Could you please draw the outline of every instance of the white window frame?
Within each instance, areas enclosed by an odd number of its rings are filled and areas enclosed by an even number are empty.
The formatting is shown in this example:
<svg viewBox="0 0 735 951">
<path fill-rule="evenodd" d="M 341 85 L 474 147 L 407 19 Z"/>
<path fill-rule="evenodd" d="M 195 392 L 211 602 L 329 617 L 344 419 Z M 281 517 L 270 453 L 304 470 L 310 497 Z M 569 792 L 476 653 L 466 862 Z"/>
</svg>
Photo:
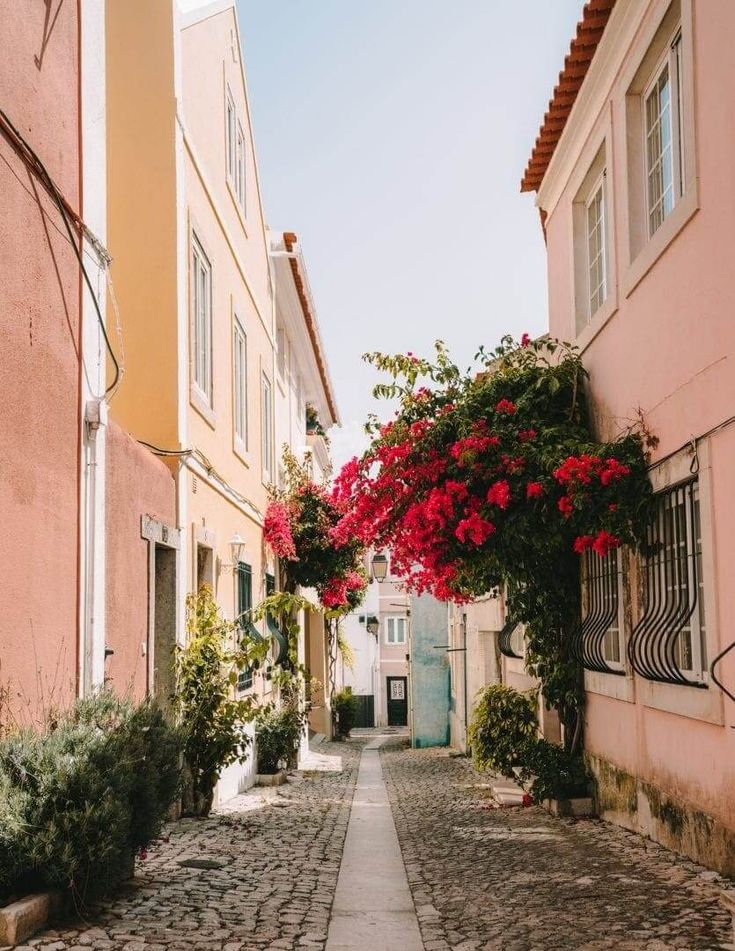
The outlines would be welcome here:
<svg viewBox="0 0 735 951">
<path fill-rule="evenodd" d="M 273 409 L 272 405 L 273 395 L 272 383 L 264 371 L 261 375 L 261 459 L 263 482 L 268 483 L 272 482 L 274 461 L 273 454 Z"/>
<path fill-rule="evenodd" d="M 234 99 L 231 92 L 229 85 L 226 86 L 225 107 L 225 154 L 226 178 L 235 186 L 236 168 L 236 139 L 238 122 Z"/>
<path fill-rule="evenodd" d="M 606 169 L 603 170 L 590 189 L 588 197 L 584 203 L 585 213 L 585 244 L 587 287 L 587 315 L 589 321 L 606 302 L 608 291 L 608 265 L 606 173 Z M 591 247 L 590 211 L 599 194 L 600 200 L 600 213 L 596 223 L 599 239 L 598 252 L 593 262 L 591 256 Z M 592 268 L 599 260 L 600 266 L 600 281 L 593 287 Z"/>
<path fill-rule="evenodd" d="M 407 616 L 396 615 L 387 617 L 385 621 L 385 644 L 389 646 L 401 646 L 406 644 L 407 640 Z"/>
<path fill-rule="evenodd" d="M 233 321 L 233 432 L 235 439 L 245 452 L 248 448 L 249 433 L 248 420 L 248 397 L 247 336 L 239 319 L 236 314 Z"/>
<path fill-rule="evenodd" d="M 191 262 L 191 304 L 192 348 L 191 371 L 192 382 L 208 406 L 212 407 L 213 399 L 212 332 L 212 269 L 211 264 L 196 234 L 192 233 Z"/>
<path fill-rule="evenodd" d="M 245 134 L 241 124 L 238 119 L 236 122 L 236 174 L 235 189 L 238 202 L 244 216 L 246 213 L 246 194 L 247 172 L 245 140 Z"/>
<path fill-rule="evenodd" d="M 678 25 L 674 32 L 642 93 L 642 103 L 644 179 L 644 189 L 646 213 L 646 232 L 650 240 L 673 211 L 684 194 L 684 162 L 682 82 L 682 27 Z M 662 171 L 665 149 L 659 152 L 653 163 L 649 151 L 649 138 L 653 124 L 649 130 L 648 104 L 666 71 L 668 75 L 669 99 L 667 126 L 668 126 L 671 172 L 670 190 L 671 194 L 671 203 L 668 210 L 664 199 L 669 189 L 662 176 L 659 196 L 652 205 L 650 187 L 651 177 L 657 165 Z M 652 216 L 660 205 L 660 217 L 652 221 Z M 662 118 L 660 108 L 656 120 L 660 125 Z"/>
</svg>

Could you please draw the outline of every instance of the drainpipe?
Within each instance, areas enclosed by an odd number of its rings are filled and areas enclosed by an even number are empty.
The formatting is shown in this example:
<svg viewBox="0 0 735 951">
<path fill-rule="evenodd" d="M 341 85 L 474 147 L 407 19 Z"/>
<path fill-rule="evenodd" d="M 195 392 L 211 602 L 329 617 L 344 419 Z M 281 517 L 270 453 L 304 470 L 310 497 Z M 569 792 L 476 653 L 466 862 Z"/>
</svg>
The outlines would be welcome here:
<svg viewBox="0 0 735 951">
<path fill-rule="evenodd" d="M 98 488 L 98 435 L 100 428 L 107 424 L 107 403 L 102 399 L 92 399 L 87 402 L 85 409 L 85 430 L 87 450 L 85 481 L 86 493 L 85 519 L 86 521 L 85 574 L 84 650 L 82 662 L 82 694 L 86 696 L 96 684 L 95 667 L 97 640 L 96 634 L 100 627 L 104 629 L 96 609 L 98 567 L 97 562 L 98 506 L 97 502 Z M 104 665 L 100 676 L 104 682 Z"/>
<path fill-rule="evenodd" d="M 468 688 L 467 665 L 467 616 L 465 610 L 462 613 L 462 624 L 463 642 L 462 646 L 463 662 L 463 680 L 464 702 L 464 724 L 465 746 L 465 754 L 469 749 L 468 736 Z"/>
</svg>

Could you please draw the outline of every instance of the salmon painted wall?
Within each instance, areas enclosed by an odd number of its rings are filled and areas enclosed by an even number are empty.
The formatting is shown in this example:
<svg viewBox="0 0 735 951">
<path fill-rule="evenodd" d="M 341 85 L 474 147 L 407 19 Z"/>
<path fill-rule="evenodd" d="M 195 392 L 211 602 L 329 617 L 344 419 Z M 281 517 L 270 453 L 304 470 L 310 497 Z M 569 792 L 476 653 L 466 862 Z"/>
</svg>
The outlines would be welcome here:
<svg viewBox="0 0 735 951">
<path fill-rule="evenodd" d="M 148 644 L 149 542 L 141 536 L 141 517 L 146 515 L 173 528 L 176 524 L 175 482 L 168 467 L 112 422 L 107 429 L 106 458 L 107 498 L 106 511 L 107 551 L 106 628 L 106 646 L 114 651 L 105 664 L 105 680 L 119 693 L 139 700 L 146 696 L 148 660 L 141 647 Z"/>
<path fill-rule="evenodd" d="M 666 227 L 673 230 L 670 241 L 652 237 L 661 254 L 632 250 L 631 176 L 644 172 L 629 160 L 630 136 L 636 133 L 626 112 L 626 91 L 668 4 L 655 0 L 640 6 L 620 0 L 602 40 L 620 44 L 617 55 L 600 45 L 597 55 L 607 71 L 595 73 L 595 61 L 585 82 L 589 96 L 577 102 L 538 198 L 549 213 L 547 227 L 550 329 L 554 336 L 578 341 L 591 377 L 590 391 L 594 421 L 600 436 L 610 438 L 642 411 L 647 428 L 661 440 L 651 459 L 654 464 L 732 416 L 735 405 L 735 285 L 731 279 L 735 254 L 735 185 L 732 178 L 733 139 L 730 132 L 735 115 L 735 65 L 729 43 L 735 31 L 735 6 L 725 0 L 681 0 L 684 43 L 685 163 L 689 168 L 685 194 Z M 615 699 L 606 688 L 588 693 L 586 745 L 592 752 L 688 801 L 735 830 L 735 707 L 710 680 L 708 689 L 650 684 L 635 675 L 625 699 Z M 735 426 L 702 439 L 699 445 L 709 660 L 735 638 Z M 608 297 L 617 299 L 602 320 L 593 321 L 576 335 L 573 207 L 583 175 L 604 139 L 606 152 L 610 264 Z M 690 456 L 684 451 L 667 464 L 672 482 L 689 475 Z M 721 677 L 735 693 L 735 655 L 721 667 Z"/>
<path fill-rule="evenodd" d="M 80 274 L 56 207 L 0 134 L 0 334 L 2 350 L 0 436 L 4 459 L 0 464 L 0 503 L 6 540 L 3 609 L 0 619 L 0 683 L 10 685 L 13 709 L 32 719 L 41 705 L 62 704 L 76 692 L 79 564 L 78 544 L 80 432 Z M 0 60 L 0 104 L 37 153 L 73 208 L 80 209 L 79 90 L 78 10 L 75 2 L 62 3 L 52 24 L 48 19 L 46 5 L 29 0 L 0 5 L 0 33 L 4 52 Z"/>
</svg>

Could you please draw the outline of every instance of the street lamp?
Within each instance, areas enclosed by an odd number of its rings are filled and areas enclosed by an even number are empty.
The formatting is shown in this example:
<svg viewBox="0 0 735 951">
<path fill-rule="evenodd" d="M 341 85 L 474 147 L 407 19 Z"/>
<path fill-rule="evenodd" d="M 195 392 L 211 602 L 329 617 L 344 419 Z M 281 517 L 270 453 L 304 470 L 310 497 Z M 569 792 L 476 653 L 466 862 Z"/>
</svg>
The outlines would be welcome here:
<svg viewBox="0 0 735 951">
<path fill-rule="evenodd" d="M 235 571 L 239 562 L 243 559 L 245 552 L 245 540 L 237 532 L 229 542 L 232 556 L 232 566 L 233 572 Z"/>
<path fill-rule="evenodd" d="M 373 635 L 377 635 L 379 628 L 379 620 L 377 616 L 373 615 L 369 615 L 367 618 L 366 627 L 367 631 Z"/>
<path fill-rule="evenodd" d="M 373 578 L 379 582 L 385 581 L 388 570 L 388 560 L 385 554 L 380 552 L 373 556 L 371 565 Z"/>
</svg>

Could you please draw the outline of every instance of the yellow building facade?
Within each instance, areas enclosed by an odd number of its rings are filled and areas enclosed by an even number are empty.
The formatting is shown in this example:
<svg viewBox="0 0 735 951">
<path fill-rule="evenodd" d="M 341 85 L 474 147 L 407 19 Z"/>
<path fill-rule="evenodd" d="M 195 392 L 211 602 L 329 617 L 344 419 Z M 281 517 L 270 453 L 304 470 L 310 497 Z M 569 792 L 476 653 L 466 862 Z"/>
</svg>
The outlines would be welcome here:
<svg viewBox="0 0 735 951">
<path fill-rule="evenodd" d="M 154 447 L 176 475 L 179 540 L 176 570 L 176 637 L 180 644 L 185 637 L 184 597 L 205 583 L 211 585 L 225 617 L 236 618 L 244 603 L 258 604 L 276 569 L 263 547 L 262 526 L 270 483 L 276 479 L 275 416 L 275 317 L 270 268 L 235 3 L 182 0 L 127 0 L 107 5 L 108 167 L 108 230 L 125 353 L 125 381 L 111 414 L 136 438 Z M 253 763 L 227 771 L 220 782 L 219 798 L 230 796 L 252 780 Z M 271 683 L 258 671 L 241 683 L 241 689 L 267 695 Z"/>
</svg>

